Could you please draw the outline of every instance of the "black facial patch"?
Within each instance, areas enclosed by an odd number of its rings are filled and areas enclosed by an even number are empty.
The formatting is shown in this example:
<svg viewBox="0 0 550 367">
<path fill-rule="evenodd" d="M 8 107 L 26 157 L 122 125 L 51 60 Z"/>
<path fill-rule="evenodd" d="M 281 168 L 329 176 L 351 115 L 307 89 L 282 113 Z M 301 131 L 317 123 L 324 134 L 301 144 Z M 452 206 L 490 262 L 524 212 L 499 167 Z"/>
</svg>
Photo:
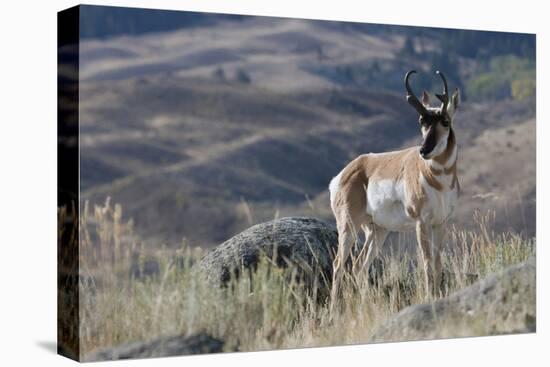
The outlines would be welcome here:
<svg viewBox="0 0 550 367">
<path fill-rule="evenodd" d="M 420 116 L 419 120 L 420 124 L 426 127 L 431 127 L 429 126 L 436 125 L 439 121 L 445 127 L 449 127 L 450 123 L 450 119 L 446 113 L 444 117 L 441 112 L 442 111 L 429 111 L 429 112 L 425 114 Z"/>
<path fill-rule="evenodd" d="M 430 112 L 427 114 L 423 114 L 425 115 L 420 116 L 419 120 L 421 124 L 426 125 L 433 125 L 437 123 L 438 122 L 443 120 L 443 117 L 439 111 L 435 112 Z"/>
<path fill-rule="evenodd" d="M 437 130 L 435 126 L 436 125 L 431 125 L 429 128 L 428 132 L 420 149 L 420 153 L 423 157 L 431 152 L 432 152 L 435 147 L 437 143 Z"/>
</svg>

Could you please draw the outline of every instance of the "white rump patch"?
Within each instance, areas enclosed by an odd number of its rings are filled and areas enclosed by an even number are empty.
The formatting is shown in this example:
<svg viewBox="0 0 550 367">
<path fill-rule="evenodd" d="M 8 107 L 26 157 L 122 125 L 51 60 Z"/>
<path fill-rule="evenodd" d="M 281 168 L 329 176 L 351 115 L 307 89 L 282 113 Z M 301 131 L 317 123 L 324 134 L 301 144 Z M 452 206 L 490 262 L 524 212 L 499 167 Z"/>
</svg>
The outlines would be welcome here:
<svg viewBox="0 0 550 367">
<path fill-rule="evenodd" d="M 336 194 L 339 189 L 340 185 L 340 181 L 342 173 L 341 171 L 337 176 L 333 177 L 329 185 L 330 198 L 331 208 L 333 205 Z"/>
</svg>

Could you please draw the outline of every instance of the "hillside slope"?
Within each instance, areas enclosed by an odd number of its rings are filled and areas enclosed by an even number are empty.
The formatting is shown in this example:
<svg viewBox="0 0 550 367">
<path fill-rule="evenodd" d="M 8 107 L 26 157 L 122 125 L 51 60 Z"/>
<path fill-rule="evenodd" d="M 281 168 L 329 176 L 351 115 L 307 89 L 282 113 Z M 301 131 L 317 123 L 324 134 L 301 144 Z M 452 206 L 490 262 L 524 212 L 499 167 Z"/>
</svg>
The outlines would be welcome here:
<svg viewBox="0 0 550 367">
<path fill-rule="evenodd" d="M 388 85 L 400 84 L 407 66 L 396 56 L 404 41 L 399 34 L 369 34 L 341 24 L 289 19 L 251 18 L 241 22 L 219 22 L 214 26 L 167 32 L 84 41 L 81 46 L 81 200 L 100 204 L 108 197 L 122 205 L 125 217 L 134 219 L 139 236 L 150 242 L 176 244 L 184 238 L 194 246 L 209 246 L 217 244 L 255 223 L 286 215 L 312 215 L 331 220 L 327 189 L 328 181 L 348 162 L 360 153 L 386 151 L 418 144 L 420 137 L 414 111 L 406 104 L 403 93 L 348 81 L 359 78 L 348 65 L 370 65 L 376 61 L 382 75 L 393 75 L 387 81 Z M 477 104 L 466 100 L 455 123 L 460 146 L 460 178 L 464 193 L 456 220 L 458 226 L 472 226 L 472 211 L 498 210 L 497 229 L 508 229 L 534 235 L 535 181 L 535 125 L 532 108 L 527 103 L 507 101 Z M 347 71 L 349 78 L 344 83 L 339 77 Z"/>
</svg>

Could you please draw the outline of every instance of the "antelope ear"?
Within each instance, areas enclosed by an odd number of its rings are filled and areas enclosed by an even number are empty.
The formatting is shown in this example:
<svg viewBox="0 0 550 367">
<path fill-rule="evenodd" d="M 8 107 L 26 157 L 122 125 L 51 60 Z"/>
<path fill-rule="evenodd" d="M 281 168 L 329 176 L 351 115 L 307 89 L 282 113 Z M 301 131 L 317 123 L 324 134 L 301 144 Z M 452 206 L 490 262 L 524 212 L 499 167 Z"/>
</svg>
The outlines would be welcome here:
<svg viewBox="0 0 550 367">
<path fill-rule="evenodd" d="M 454 109 L 457 109 L 460 103 L 460 92 L 458 88 L 456 88 L 452 95 L 451 99 L 451 103 L 452 103 Z"/>
<path fill-rule="evenodd" d="M 426 107 L 428 107 L 430 103 L 429 98 L 429 96 L 426 90 L 423 91 L 422 100 L 422 104 Z"/>
</svg>

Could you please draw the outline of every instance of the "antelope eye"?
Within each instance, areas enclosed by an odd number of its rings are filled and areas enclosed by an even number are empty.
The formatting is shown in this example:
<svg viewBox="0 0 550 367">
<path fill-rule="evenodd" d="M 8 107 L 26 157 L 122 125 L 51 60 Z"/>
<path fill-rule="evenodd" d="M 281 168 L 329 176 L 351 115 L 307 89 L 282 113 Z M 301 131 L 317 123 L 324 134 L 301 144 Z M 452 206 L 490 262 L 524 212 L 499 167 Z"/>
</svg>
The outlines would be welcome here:
<svg viewBox="0 0 550 367">
<path fill-rule="evenodd" d="M 441 123 L 444 127 L 448 127 L 449 125 L 449 121 L 447 119 L 443 119 L 442 121 L 441 119 Z"/>
</svg>

